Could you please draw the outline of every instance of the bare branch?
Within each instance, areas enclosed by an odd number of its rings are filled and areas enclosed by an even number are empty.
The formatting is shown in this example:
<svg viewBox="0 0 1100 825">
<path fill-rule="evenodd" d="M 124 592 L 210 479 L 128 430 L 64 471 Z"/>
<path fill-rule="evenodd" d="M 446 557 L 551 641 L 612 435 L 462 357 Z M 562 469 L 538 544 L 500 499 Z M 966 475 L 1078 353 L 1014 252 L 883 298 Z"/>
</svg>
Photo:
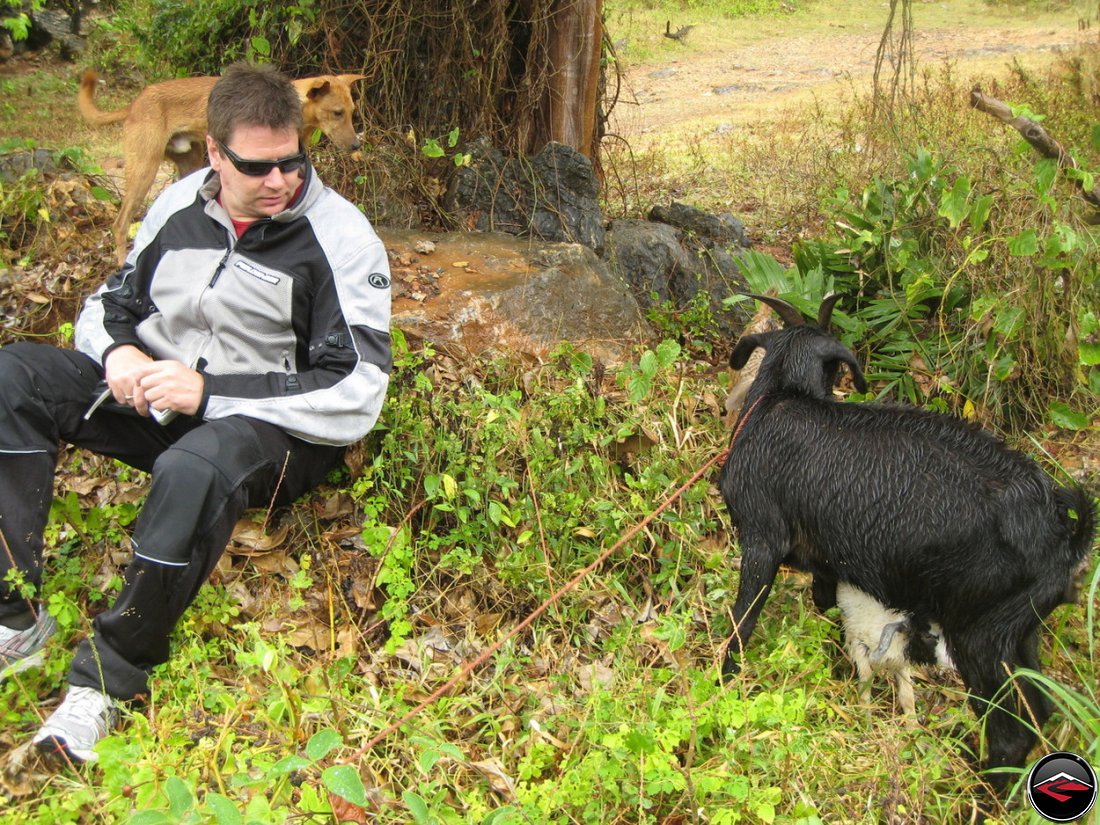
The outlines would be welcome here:
<svg viewBox="0 0 1100 825">
<path fill-rule="evenodd" d="M 1043 157 L 1056 160 L 1060 167 L 1078 169 L 1077 162 L 1039 123 L 1025 116 L 1015 116 L 1007 104 L 982 92 L 979 86 L 975 86 L 970 92 L 970 105 L 978 110 L 988 114 L 1017 130 L 1028 143 Z M 1094 187 L 1091 191 L 1085 190 L 1081 180 L 1075 179 L 1084 199 L 1095 207 L 1100 208 L 1100 186 Z"/>
</svg>

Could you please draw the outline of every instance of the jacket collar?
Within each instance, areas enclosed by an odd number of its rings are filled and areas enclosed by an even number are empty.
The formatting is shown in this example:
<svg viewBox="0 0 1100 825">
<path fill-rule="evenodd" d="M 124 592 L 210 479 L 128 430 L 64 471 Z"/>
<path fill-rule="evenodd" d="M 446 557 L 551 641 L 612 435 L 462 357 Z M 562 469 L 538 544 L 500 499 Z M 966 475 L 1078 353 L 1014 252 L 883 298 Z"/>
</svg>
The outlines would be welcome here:
<svg viewBox="0 0 1100 825">
<path fill-rule="evenodd" d="M 291 222 L 306 213 L 315 202 L 320 198 L 324 185 L 316 174 L 311 164 L 307 163 L 304 169 L 305 178 L 297 198 L 293 200 L 288 208 L 271 216 L 268 220 L 283 223 Z M 220 175 L 211 168 L 199 190 L 199 195 L 205 203 L 204 211 L 224 225 L 232 227 L 232 222 L 227 213 L 217 200 L 217 196 L 221 188 Z"/>
</svg>

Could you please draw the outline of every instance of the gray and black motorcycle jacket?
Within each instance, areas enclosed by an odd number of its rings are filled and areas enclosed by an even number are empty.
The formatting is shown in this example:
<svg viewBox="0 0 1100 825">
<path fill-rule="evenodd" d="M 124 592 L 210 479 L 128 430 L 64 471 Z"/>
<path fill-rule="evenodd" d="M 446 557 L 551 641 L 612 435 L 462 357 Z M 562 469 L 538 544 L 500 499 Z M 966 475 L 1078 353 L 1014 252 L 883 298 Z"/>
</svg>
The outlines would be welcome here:
<svg viewBox="0 0 1100 825">
<path fill-rule="evenodd" d="M 249 226 L 238 239 L 228 214 L 216 200 L 220 179 L 211 169 L 199 170 L 171 186 L 151 206 L 122 269 L 86 300 L 75 329 L 75 346 L 101 364 L 111 350 L 130 343 L 158 360 L 176 359 L 202 372 L 206 385 L 198 415 L 207 421 L 239 414 L 266 421 L 309 443 L 347 445 L 369 433 L 380 412 L 390 375 L 390 274 L 385 248 L 363 213 L 328 187 L 306 166 L 304 188 L 286 210 Z"/>
</svg>

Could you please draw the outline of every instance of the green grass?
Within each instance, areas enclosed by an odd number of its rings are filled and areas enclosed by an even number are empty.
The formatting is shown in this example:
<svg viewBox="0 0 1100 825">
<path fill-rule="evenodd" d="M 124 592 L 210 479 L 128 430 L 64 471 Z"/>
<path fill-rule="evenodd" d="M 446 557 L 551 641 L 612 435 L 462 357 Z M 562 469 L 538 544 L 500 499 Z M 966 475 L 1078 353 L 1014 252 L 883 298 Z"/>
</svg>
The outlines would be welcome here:
<svg viewBox="0 0 1100 825">
<path fill-rule="evenodd" d="M 813 610 L 805 575 L 781 575 L 749 651 L 745 671 L 725 688 L 716 673 L 737 580 L 736 561 L 712 475 L 696 484 L 655 523 L 456 688 L 366 754 L 360 747 L 441 684 L 650 511 L 725 444 L 713 396 L 722 382 L 709 365 L 668 346 L 646 385 L 597 379 L 590 359 L 567 348 L 548 365 L 531 369 L 507 362 L 466 363 L 459 378 L 438 355 L 401 350 L 381 427 L 352 456 L 360 471 L 270 519 L 267 532 L 283 538 L 264 556 L 229 555 L 178 629 L 171 662 L 155 672 L 149 704 L 128 716 L 126 728 L 103 744 L 101 764 L 74 775 L 49 776 L 32 763 L 6 778 L 6 822 L 328 822 L 352 800 L 375 822 L 652 823 L 686 821 L 765 823 L 968 821 L 975 780 L 962 753 L 979 732 L 958 685 L 945 679 L 918 685 L 919 725 L 896 716 L 887 684 L 864 707 L 840 646 L 836 617 Z M 116 465 L 84 459 L 70 468 L 80 503 L 107 505 L 92 523 L 70 506 L 56 507 L 50 529 L 50 600 L 65 629 L 43 671 L 28 672 L 0 687 L 7 765 L 38 724 L 43 700 L 61 685 L 70 647 L 118 579 L 105 554 L 126 543 L 124 524 L 133 510 L 80 478 L 116 478 Z M 1086 610 L 1077 605 L 1057 611 L 1058 643 L 1043 648 L 1059 711 L 1046 727 L 1044 749 L 1064 748 L 1095 756 L 1096 637 L 1086 627 Z M 625 454 L 619 445 L 644 432 L 648 450 Z M 122 482 L 115 495 L 127 500 L 143 479 Z M 1018 805 L 1001 822 L 1032 822 Z M 1088 603 L 1097 606 L 1095 577 Z"/>
</svg>

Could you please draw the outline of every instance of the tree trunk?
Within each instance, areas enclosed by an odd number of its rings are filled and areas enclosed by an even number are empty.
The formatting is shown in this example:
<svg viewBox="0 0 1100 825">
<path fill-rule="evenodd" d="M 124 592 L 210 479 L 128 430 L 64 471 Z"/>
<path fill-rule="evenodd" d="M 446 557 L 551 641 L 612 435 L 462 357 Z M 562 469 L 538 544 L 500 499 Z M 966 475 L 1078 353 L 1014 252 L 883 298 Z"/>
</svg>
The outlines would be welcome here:
<svg viewBox="0 0 1100 825">
<path fill-rule="evenodd" d="M 524 151 L 531 154 L 538 152 L 546 143 L 553 141 L 568 145 L 590 158 L 595 158 L 600 137 L 598 133 L 598 97 L 603 33 L 602 24 L 602 0 L 552 0 L 547 18 L 546 65 L 539 68 L 547 79 L 538 99 L 535 119 L 525 139 Z M 528 66 L 540 66 L 536 61 Z"/>
</svg>

